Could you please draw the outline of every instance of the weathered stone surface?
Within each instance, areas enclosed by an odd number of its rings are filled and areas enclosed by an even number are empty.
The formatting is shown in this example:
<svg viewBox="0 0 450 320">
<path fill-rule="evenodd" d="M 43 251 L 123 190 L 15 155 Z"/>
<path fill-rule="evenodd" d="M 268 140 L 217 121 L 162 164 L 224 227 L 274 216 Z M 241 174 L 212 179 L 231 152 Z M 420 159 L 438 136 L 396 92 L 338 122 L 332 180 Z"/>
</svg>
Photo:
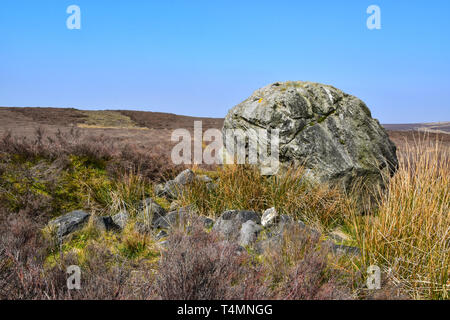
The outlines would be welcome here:
<svg viewBox="0 0 450 320">
<path fill-rule="evenodd" d="M 200 176 L 196 176 L 196 179 L 201 182 L 208 183 L 210 183 L 214 181 L 209 177 L 206 175 L 198 175 Z"/>
<path fill-rule="evenodd" d="M 194 172 L 190 169 L 186 169 L 179 174 L 177 176 L 174 180 L 177 184 L 179 184 L 183 186 L 188 184 L 192 182 L 194 180 L 195 176 Z"/>
<path fill-rule="evenodd" d="M 258 235 L 261 231 L 262 227 L 251 220 L 249 220 L 242 224 L 242 226 L 240 232 L 240 236 L 238 241 L 239 245 L 243 246 L 247 246 L 251 245 L 257 241 Z"/>
<path fill-rule="evenodd" d="M 275 224 L 278 217 L 278 214 L 275 208 L 273 207 L 268 209 L 262 214 L 261 221 L 262 226 L 267 227 L 271 226 L 271 225 Z"/>
<path fill-rule="evenodd" d="M 80 229 L 88 222 L 90 216 L 91 215 L 81 210 L 77 210 L 66 214 L 55 219 L 50 221 L 49 225 L 57 228 L 57 236 L 60 238 L 64 237 Z"/>
<path fill-rule="evenodd" d="M 152 199 L 151 198 L 147 198 L 140 203 L 139 210 L 140 210 L 137 216 L 138 220 L 142 221 L 147 224 L 152 224 L 159 218 L 165 215 L 167 211 L 163 208 Z"/>
<path fill-rule="evenodd" d="M 222 233 L 225 237 L 230 238 L 236 238 L 239 236 L 240 230 L 243 224 L 249 220 L 251 220 L 260 225 L 260 214 L 252 211 L 230 210 L 232 211 L 226 211 L 218 218 L 213 227 L 213 229 Z"/>
<path fill-rule="evenodd" d="M 392 173 L 396 170 L 398 164 L 395 145 L 390 141 L 386 132 L 376 119 L 372 118 L 369 108 L 359 99 L 331 86 L 317 83 L 296 81 L 272 84 L 255 91 L 250 97 L 230 110 L 225 119 L 223 129 L 242 129 L 247 132 L 251 129 L 280 129 L 280 162 L 284 164 L 305 165 L 306 173 L 313 181 L 338 183 L 347 188 L 362 178 L 374 185 L 382 185 L 380 170 L 386 168 Z"/>
<path fill-rule="evenodd" d="M 154 228 L 160 228 L 167 229 L 172 227 L 176 225 L 181 225 L 186 223 L 189 215 L 190 213 L 190 209 L 188 208 L 180 208 L 180 209 L 168 213 L 167 215 L 159 217 L 160 218 L 156 219 L 153 225 Z"/>
<path fill-rule="evenodd" d="M 199 216 L 198 218 L 205 228 L 212 228 L 214 224 L 214 220 L 208 217 L 204 216 Z"/>
<path fill-rule="evenodd" d="M 100 230 L 105 231 L 109 231 L 113 230 L 118 231 L 122 229 L 116 224 L 114 222 L 111 216 L 94 216 L 93 219 L 94 226 Z"/>
<path fill-rule="evenodd" d="M 120 212 L 111 217 L 113 222 L 121 229 L 125 228 L 126 224 L 127 224 L 130 217 L 127 211 L 125 210 L 124 210 Z"/>
</svg>

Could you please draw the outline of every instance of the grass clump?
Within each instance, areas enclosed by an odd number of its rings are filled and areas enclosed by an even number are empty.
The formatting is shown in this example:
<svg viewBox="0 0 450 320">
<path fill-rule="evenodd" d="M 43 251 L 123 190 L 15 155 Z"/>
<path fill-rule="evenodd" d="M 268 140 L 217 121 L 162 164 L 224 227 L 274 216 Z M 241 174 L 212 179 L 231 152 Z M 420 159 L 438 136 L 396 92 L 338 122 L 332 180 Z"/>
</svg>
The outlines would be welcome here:
<svg viewBox="0 0 450 320">
<path fill-rule="evenodd" d="M 307 179 L 303 168 L 288 169 L 275 176 L 262 176 L 258 168 L 247 165 L 226 165 L 218 169 L 214 175 L 216 187 L 212 188 L 201 182 L 195 182 L 183 193 L 181 201 L 183 206 L 192 204 L 203 214 L 213 216 L 219 216 L 223 211 L 232 209 L 251 210 L 262 212 L 268 208 L 275 207 L 280 214 L 286 214 L 309 223 L 321 229 L 330 230 L 344 221 L 346 200 L 342 193 L 336 188 L 312 183 Z"/>
<path fill-rule="evenodd" d="M 450 172 L 449 149 L 440 146 L 439 142 L 428 144 L 420 140 L 414 145 L 406 146 L 399 155 L 400 166 L 396 174 L 389 182 L 386 192 L 382 194 L 377 215 L 370 217 L 362 217 L 354 216 L 353 220 L 355 237 L 363 251 L 363 258 L 367 266 L 372 264 L 382 266 L 395 283 L 399 284 L 410 297 L 418 299 L 448 299 L 450 292 Z"/>
</svg>

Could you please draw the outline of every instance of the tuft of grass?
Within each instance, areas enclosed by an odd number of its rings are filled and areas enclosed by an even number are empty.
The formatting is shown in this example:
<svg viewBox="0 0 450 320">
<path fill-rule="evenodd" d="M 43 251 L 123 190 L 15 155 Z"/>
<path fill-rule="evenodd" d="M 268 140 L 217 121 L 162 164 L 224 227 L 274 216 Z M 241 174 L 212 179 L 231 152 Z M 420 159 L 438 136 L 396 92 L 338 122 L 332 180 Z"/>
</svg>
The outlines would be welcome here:
<svg viewBox="0 0 450 320">
<path fill-rule="evenodd" d="M 275 207 L 280 214 L 286 214 L 314 225 L 320 229 L 330 230 L 344 221 L 345 211 L 347 200 L 338 189 L 329 186 L 316 184 L 307 179 L 303 168 L 287 169 L 275 176 L 262 176 L 258 168 L 247 165 L 226 165 L 218 169 L 213 177 L 218 188 L 210 188 L 204 183 L 196 181 L 186 189 L 181 198 L 182 205 L 194 205 L 202 215 L 219 216 L 223 211 L 232 209 L 251 210 L 262 212 L 268 208 Z"/>
<path fill-rule="evenodd" d="M 450 184 L 449 149 L 441 146 L 438 141 L 431 144 L 419 139 L 414 145 L 407 145 L 399 156 L 400 167 L 398 171 L 394 177 L 390 179 L 387 189 L 381 196 L 377 215 L 369 217 L 361 217 L 354 215 L 352 220 L 356 237 L 363 252 L 363 258 L 366 265 L 376 265 L 383 266 L 394 282 L 400 285 L 410 297 L 418 299 L 448 299 L 450 292 Z"/>
</svg>

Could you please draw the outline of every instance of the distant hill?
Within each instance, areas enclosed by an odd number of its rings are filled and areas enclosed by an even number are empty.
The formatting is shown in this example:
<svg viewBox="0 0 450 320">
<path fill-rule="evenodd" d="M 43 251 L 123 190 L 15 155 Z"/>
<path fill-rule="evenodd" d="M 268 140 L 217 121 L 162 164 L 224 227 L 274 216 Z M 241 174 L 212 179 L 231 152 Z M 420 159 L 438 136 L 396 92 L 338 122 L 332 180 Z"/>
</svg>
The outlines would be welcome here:
<svg viewBox="0 0 450 320">
<path fill-rule="evenodd" d="M 382 125 L 388 130 L 395 131 L 425 131 L 437 133 L 450 133 L 450 122 L 436 122 L 434 123 L 425 123 L 403 124 L 386 124 Z"/>
</svg>

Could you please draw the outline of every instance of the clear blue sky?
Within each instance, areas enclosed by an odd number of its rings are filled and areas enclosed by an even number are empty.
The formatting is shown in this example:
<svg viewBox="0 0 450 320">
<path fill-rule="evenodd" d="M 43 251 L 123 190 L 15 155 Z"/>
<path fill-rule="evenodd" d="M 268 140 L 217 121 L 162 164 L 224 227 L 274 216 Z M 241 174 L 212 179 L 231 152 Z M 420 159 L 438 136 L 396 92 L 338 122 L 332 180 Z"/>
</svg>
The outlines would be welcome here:
<svg viewBox="0 0 450 320">
<path fill-rule="evenodd" d="M 199 116 L 224 117 L 229 109 L 250 95 L 255 89 L 276 81 L 307 80 L 330 84 L 359 97 L 367 103 L 375 117 L 384 123 L 450 121 L 450 1 L 377 0 L 339 1 L 308 0 L 274 1 L 192 0 L 188 1 L 94 0 L 2 0 L 0 4 L 0 106 L 36 106 L 73 107 L 83 109 L 130 109 L 167 112 Z M 67 7 L 73 3 L 81 8 L 81 30 L 66 29 Z M 368 30 L 366 8 L 374 3 L 381 8 L 381 30 Z"/>
</svg>

